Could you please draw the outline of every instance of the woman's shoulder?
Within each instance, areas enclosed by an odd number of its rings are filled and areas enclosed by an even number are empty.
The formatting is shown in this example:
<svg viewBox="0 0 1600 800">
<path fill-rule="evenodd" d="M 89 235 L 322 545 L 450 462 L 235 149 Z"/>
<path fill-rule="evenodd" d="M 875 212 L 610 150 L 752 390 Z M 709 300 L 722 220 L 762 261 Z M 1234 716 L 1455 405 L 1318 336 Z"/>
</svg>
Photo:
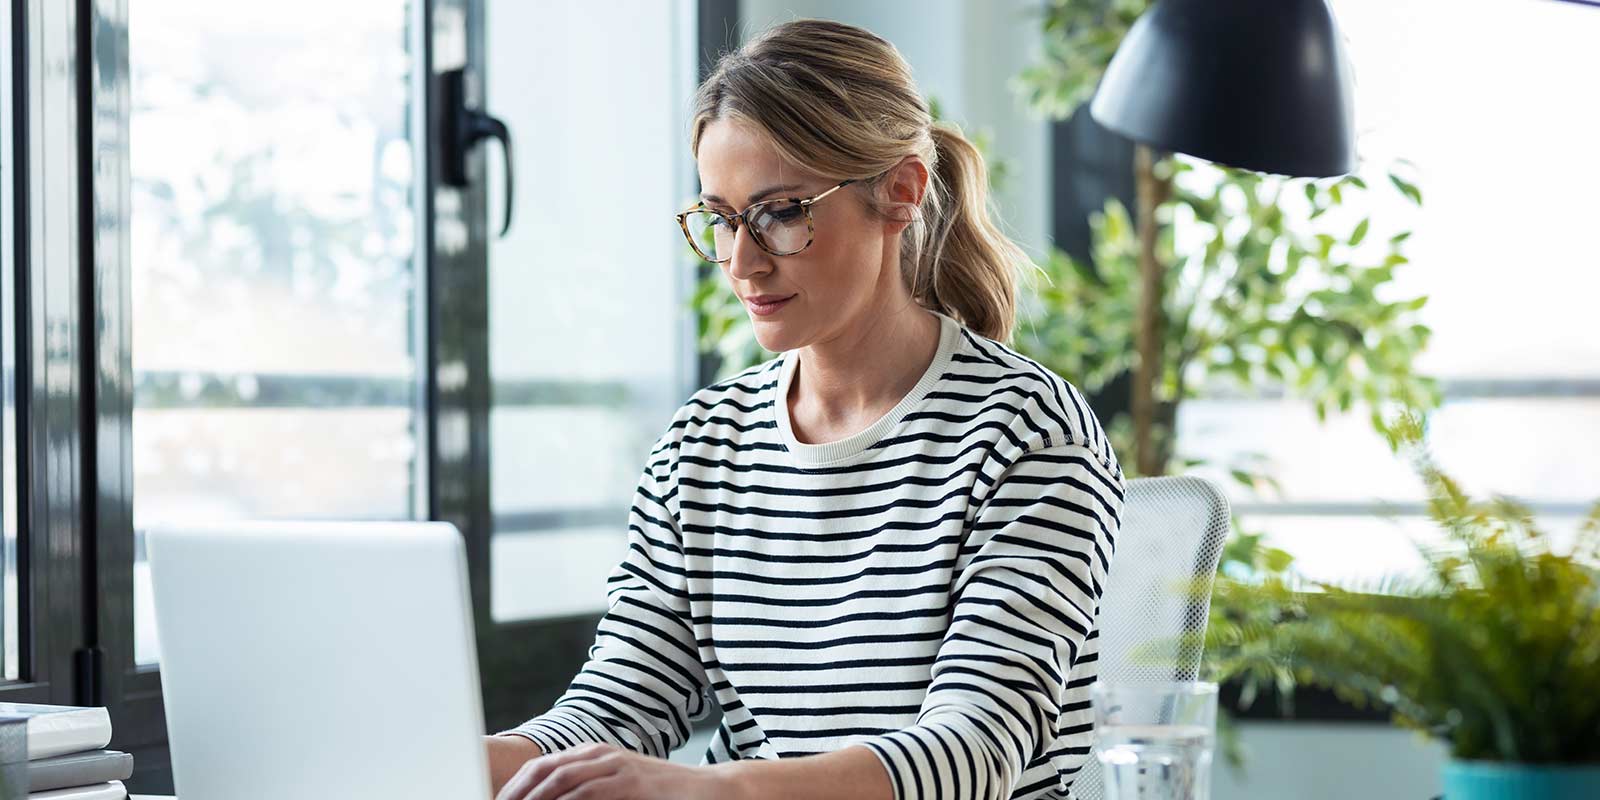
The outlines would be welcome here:
<svg viewBox="0 0 1600 800">
<path fill-rule="evenodd" d="M 1065 446 L 1080 446 L 1090 453 L 1114 476 L 1122 472 L 1107 434 L 1083 394 L 1070 381 L 1012 347 L 962 327 L 960 333 L 961 339 L 952 353 L 945 383 L 952 388 L 940 397 L 968 403 L 991 418 L 996 415 L 1009 420 L 1020 453 Z"/>
<path fill-rule="evenodd" d="M 697 390 L 679 408 L 674 421 L 708 418 L 714 415 L 748 415 L 758 413 L 771 406 L 771 393 L 778 381 L 783 357 L 780 355 Z"/>
<path fill-rule="evenodd" d="M 778 356 L 694 391 L 676 410 L 662 440 L 681 438 L 684 433 L 709 425 L 722 424 L 740 428 L 767 423 L 771 416 L 771 393 L 778 380 L 783 357 Z"/>
<path fill-rule="evenodd" d="M 647 458 L 647 469 L 654 473 L 668 474 L 674 471 L 678 453 L 687 436 L 691 442 L 700 437 L 708 426 L 730 426 L 736 430 L 765 425 L 770 413 L 763 413 L 772 406 L 767 392 L 775 385 L 781 365 L 781 355 L 695 391 L 675 411 L 670 422 L 653 444 Z"/>
<path fill-rule="evenodd" d="M 690 402 L 699 401 L 713 403 L 729 395 L 738 396 L 757 397 L 776 385 L 783 358 L 781 354 L 768 360 L 749 367 L 731 376 L 702 388 L 691 395 Z"/>
</svg>

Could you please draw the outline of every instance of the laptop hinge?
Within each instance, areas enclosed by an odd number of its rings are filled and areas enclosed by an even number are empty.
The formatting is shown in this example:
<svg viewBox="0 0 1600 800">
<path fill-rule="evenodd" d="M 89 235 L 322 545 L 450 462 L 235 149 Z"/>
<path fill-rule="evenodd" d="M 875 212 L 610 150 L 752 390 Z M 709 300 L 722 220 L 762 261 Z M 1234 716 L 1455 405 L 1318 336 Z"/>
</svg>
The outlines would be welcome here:
<svg viewBox="0 0 1600 800">
<path fill-rule="evenodd" d="M 102 697 L 103 675 L 103 661 L 101 647 L 87 647 L 78 649 L 75 653 L 76 683 L 74 695 L 80 705 L 96 707 L 105 705 Z"/>
</svg>

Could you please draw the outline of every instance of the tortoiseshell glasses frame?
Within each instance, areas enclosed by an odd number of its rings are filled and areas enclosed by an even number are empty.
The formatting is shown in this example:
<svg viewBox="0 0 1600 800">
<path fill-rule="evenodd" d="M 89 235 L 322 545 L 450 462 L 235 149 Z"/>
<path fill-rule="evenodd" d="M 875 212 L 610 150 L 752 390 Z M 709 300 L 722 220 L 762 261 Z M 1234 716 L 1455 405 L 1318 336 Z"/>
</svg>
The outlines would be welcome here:
<svg viewBox="0 0 1600 800">
<path fill-rule="evenodd" d="M 718 220 L 727 225 L 730 235 L 736 235 L 741 224 L 748 226 L 754 240 L 761 249 L 774 256 L 794 255 L 808 248 L 814 239 L 815 225 L 811 212 L 811 206 L 841 188 L 857 181 L 849 178 L 818 194 L 808 198 L 775 198 L 755 203 L 738 213 L 728 214 L 706 207 L 703 202 L 676 215 L 684 236 L 696 254 L 706 261 L 713 263 L 723 263 L 731 259 L 731 251 L 720 259 L 707 254 L 691 229 L 690 216 L 699 214 L 714 217 L 709 225 L 715 225 Z M 802 212 L 806 227 L 806 241 L 795 248 L 774 247 L 768 240 L 767 224 L 782 224 L 794 220 L 784 220 L 772 211 L 781 206 L 796 206 Z M 763 212 L 772 223 L 761 222 Z"/>
</svg>

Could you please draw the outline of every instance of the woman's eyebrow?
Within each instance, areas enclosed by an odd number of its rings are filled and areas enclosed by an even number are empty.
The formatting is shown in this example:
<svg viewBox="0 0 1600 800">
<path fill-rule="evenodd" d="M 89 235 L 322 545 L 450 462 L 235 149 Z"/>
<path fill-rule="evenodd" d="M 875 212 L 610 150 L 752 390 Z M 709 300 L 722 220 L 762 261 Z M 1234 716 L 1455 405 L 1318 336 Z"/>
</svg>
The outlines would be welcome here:
<svg viewBox="0 0 1600 800">
<path fill-rule="evenodd" d="M 802 184 L 783 184 L 769 187 L 750 195 L 748 199 L 747 204 L 756 202 L 770 195 L 780 192 L 794 191 L 801 188 Z M 702 194 L 702 201 L 716 203 L 727 203 L 720 197 L 713 194 Z"/>
</svg>

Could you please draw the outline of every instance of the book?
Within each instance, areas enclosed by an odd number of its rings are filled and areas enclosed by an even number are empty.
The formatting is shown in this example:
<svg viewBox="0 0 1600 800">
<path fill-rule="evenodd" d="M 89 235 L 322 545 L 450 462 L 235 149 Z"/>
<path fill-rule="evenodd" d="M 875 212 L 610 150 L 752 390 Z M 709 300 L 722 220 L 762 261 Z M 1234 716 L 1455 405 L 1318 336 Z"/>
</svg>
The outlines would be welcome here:
<svg viewBox="0 0 1600 800">
<path fill-rule="evenodd" d="M 110 743 L 113 728 L 106 707 L 85 707 L 8 703 L 0 703 L 0 718 L 26 718 L 27 755 L 30 761 L 64 754 L 104 748 Z"/>
<path fill-rule="evenodd" d="M 28 720 L 24 717 L 8 717 L 0 716 L 0 797 L 9 798 L 20 798 L 25 796 L 28 790 L 27 725 Z"/>
<path fill-rule="evenodd" d="M 102 749 L 51 757 L 28 762 L 28 788 L 31 793 L 55 789 L 84 786 L 131 778 L 134 758 L 128 753 Z"/>
<path fill-rule="evenodd" d="M 94 785 L 28 793 L 27 800 L 125 800 L 128 796 L 125 786 L 121 781 L 111 781 Z"/>
</svg>

